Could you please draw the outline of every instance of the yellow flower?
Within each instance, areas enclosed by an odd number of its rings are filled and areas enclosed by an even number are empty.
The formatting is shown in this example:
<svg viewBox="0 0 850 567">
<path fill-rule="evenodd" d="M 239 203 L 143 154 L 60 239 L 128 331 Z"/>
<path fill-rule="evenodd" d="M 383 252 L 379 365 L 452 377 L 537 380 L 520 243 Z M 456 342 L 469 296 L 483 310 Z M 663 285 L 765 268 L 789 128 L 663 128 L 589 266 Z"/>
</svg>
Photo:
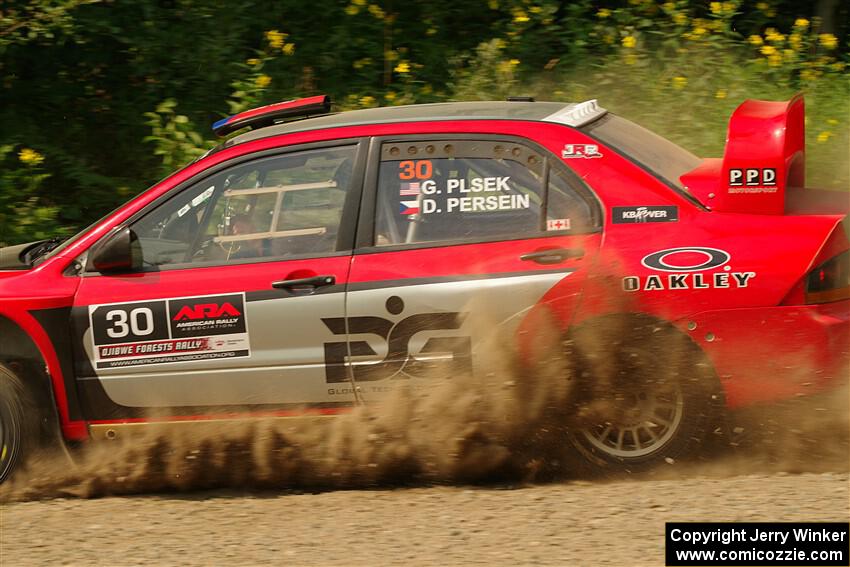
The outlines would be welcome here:
<svg viewBox="0 0 850 567">
<path fill-rule="evenodd" d="M 598 10 L 597 15 L 599 18 L 603 19 L 607 18 L 611 16 L 611 10 L 610 10 L 606 8 L 603 8 Z"/>
<path fill-rule="evenodd" d="M 814 80 L 818 76 L 816 72 L 810 69 L 803 69 L 800 73 L 800 79 L 804 81 L 810 81 Z"/>
<path fill-rule="evenodd" d="M 262 73 L 261 75 L 257 76 L 255 80 L 255 85 L 260 88 L 264 88 L 268 86 L 271 82 L 271 77 Z"/>
<path fill-rule="evenodd" d="M 356 6 L 361 7 L 365 6 L 367 4 L 367 0 L 352 0 L 352 4 Z"/>
<path fill-rule="evenodd" d="M 636 45 L 636 40 L 633 36 L 630 35 L 626 36 L 622 39 L 622 45 L 626 48 L 634 48 Z"/>
<path fill-rule="evenodd" d="M 748 39 L 749 43 L 755 46 L 759 46 L 763 44 L 763 40 L 761 36 L 759 35 L 751 35 Z"/>
<path fill-rule="evenodd" d="M 371 3 L 368 7 L 370 14 L 377 19 L 383 19 L 385 14 L 383 10 L 379 6 Z"/>
<path fill-rule="evenodd" d="M 837 46 L 838 42 L 836 37 L 833 34 L 826 33 L 822 34 L 819 34 L 819 41 L 821 45 L 828 49 L 833 49 Z"/>
<path fill-rule="evenodd" d="M 28 148 L 22 148 L 18 154 L 18 157 L 21 162 L 29 166 L 36 166 L 44 161 L 44 157 L 38 152 L 32 149 Z"/>
<path fill-rule="evenodd" d="M 724 89 L 718 89 L 715 94 L 715 98 L 718 99 L 725 99 L 727 96 L 727 91 Z"/>
<path fill-rule="evenodd" d="M 673 88 L 677 90 L 681 90 L 685 88 L 687 84 L 687 78 L 682 76 L 677 76 L 672 79 L 672 84 Z"/>
<path fill-rule="evenodd" d="M 783 54 L 786 61 L 793 61 L 796 55 L 794 50 L 789 49 L 785 49 L 784 51 L 783 49 Z"/>
<path fill-rule="evenodd" d="M 530 20 L 527 14 L 522 10 L 517 10 L 514 14 L 513 21 L 516 23 L 524 23 Z"/>
<path fill-rule="evenodd" d="M 828 131 L 822 131 L 818 134 L 817 138 L 817 142 L 822 143 L 827 142 L 832 135 L 832 132 Z"/>
<path fill-rule="evenodd" d="M 723 10 L 728 13 L 733 13 L 735 9 L 735 4 L 732 2 L 723 2 Z"/>
<path fill-rule="evenodd" d="M 410 66 L 408 62 L 406 62 L 402 61 L 395 66 L 394 70 L 396 73 L 405 74 L 410 72 Z"/>
<path fill-rule="evenodd" d="M 768 45 L 763 45 L 760 50 L 763 55 L 768 56 L 772 55 L 776 53 L 776 48 L 772 46 Z"/>
<path fill-rule="evenodd" d="M 674 23 L 678 25 L 684 25 L 687 23 L 688 19 L 687 15 L 684 13 L 679 12 L 674 15 L 673 18 Z"/>
<path fill-rule="evenodd" d="M 287 43 L 283 45 L 282 51 L 285 55 L 290 56 L 294 54 L 295 52 L 295 44 L 293 43 Z"/>
<path fill-rule="evenodd" d="M 695 37 L 699 37 L 706 34 L 706 29 L 702 27 L 695 27 L 692 32 Z"/>
<path fill-rule="evenodd" d="M 359 10 L 357 6 L 353 4 L 349 4 L 345 9 L 346 14 L 350 16 L 358 15 L 359 11 Z"/>
<path fill-rule="evenodd" d="M 543 10 L 541 7 L 537 6 L 531 6 L 529 9 L 530 12 L 534 14 L 539 14 L 543 12 Z"/>
<path fill-rule="evenodd" d="M 246 63 L 250 66 L 254 66 L 259 65 L 260 62 L 259 59 L 255 58 L 251 58 L 246 61 Z"/>
<path fill-rule="evenodd" d="M 844 70 L 846 66 L 847 65 L 843 62 L 836 62 L 830 65 L 830 67 L 834 70 L 840 72 Z"/>
<path fill-rule="evenodd" d="M 810 21 L 804 18 L 797 18 L 794 23 L 794 27 L 803 28 L 808 28 Z"/>
<path fill-rule="evenodd" d="M 827 124 L 834 126 L 838 124 L 839 123 L 838 120 L 830 118 L 826 120 Z"/>
<path fill-rule="evenodd" d="M 769 66 L 773 67 L 777 67 L 781 65 L 782 61 L 782 56 L 777 53 L 773 53 L 767 57 Z"/>
<path fill-rule="evenodd" d="M 277 30 L 270 30 L 266 32 L 266 38 L 272 48 L 277 49 L 281 48 L 283 46 L 285 35 Z"/>
<path fill-rule="evenodd" d="M 392 102 L 396 99 L 397 95 L 394 91 L 388 91 L 384 96 L 385 100 Z"/>
<path fill-rule="evenodd" d="M 710 5 L 710 9 L 713 14 L 718 15 L 723 12 L 723 7 L 721 3 L 722 2 L 711 2 Z"/>
<path fill-rule="evenodd" d="M 367 95 L 362 97 L 361 97 L 359 101 L 361 106 L 372 106 L 374 105 L 376 101 L 374 97 Z"/>
<path fill-rule="evenodd" d="M 789 36 L 789 42 L 792 48 L 796 50 L 800 49 L 801 43 L 801 35 L 795 32 Z"/>
<path fill-rule="evenodd" d="M 769 9 L 769 5 L 765 2 L 760 2 L 756 4 L 756 8 L 764 12 L 768 10 Z"/>
</svg>

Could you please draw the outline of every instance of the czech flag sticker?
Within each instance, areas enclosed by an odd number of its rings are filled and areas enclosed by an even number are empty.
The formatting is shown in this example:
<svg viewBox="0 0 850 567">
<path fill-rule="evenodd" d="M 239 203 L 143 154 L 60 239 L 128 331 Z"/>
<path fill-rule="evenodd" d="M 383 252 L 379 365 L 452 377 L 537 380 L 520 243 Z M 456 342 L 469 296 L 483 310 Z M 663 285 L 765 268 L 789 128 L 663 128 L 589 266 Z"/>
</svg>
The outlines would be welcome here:
<svg viewBox="0 0 850 567">
<path fill-rule="evenodd" d="M 418 214 L 420 210 L 418 201 L 414 200 L 410 201 L 400 201 L 400 213 L 404 215 L 411 215 Z"/>
</svg>

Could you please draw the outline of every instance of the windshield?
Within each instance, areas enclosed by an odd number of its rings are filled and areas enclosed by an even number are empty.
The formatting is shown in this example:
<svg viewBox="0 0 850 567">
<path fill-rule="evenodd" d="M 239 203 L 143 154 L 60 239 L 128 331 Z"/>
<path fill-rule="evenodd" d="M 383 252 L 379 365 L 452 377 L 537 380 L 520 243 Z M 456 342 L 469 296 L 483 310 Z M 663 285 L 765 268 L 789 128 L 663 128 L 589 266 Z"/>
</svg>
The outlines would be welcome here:
<svg viewBox="0 0 850 567">
<path fill-rule="evenodd" d="M 616 150 L 625 157 L 631 159 L 653 174 L 681 192 L 687 194 L 685 189 L 679 178 L 684 174 L 696 168 L 702 162 L 699 158 L 672 142 L 630 121 L 610 113 L 581 129 L 581 130 Z"/>
</svg>

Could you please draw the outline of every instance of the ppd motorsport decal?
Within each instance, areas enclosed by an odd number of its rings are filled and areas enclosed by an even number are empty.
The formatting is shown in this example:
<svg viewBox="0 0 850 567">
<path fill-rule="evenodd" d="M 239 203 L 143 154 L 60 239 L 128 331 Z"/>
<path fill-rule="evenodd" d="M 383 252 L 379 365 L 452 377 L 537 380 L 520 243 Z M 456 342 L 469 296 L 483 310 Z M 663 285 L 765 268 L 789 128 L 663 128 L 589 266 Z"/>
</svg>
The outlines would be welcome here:
<svg viewBox="0 0 850 567">
<path fill-rule="evenodd" d="M 450 312 L 436 312 L 410 315 L 396 322 L 381 317 L 371 316 L 349 317 L 346 328 L 346 318 L 326 318 L 321 320 L 334 335 L 373 334 L 387 342 L 387 354 L 382 361 L 375 362 L 353 363 L 354 380 L 358 382 L 376 381 L 391 378 L 414 378 L 424 376 L 429 370 L 438 367 L 454 376 L 471 373 L 471 337 L 451 332 L 460 329 L 468 313 Z M 350 354 L 351 358 L 362 356 L 373 356 L 378 353 L 365 341 L 353 339 L 349 344 L 344 341 L 325 343 L 326 382 L 331 383 L 349 382 L 349 377 L 345 364 Z M 409 352 L 409 344 L 413 335 L 426 331 L 446 331 L 445 336 L 430 337 L 415 356 Z M 404 309 L 404 302 L 399 296 L 391 296 L 386 303 L 386 309 L 392 315 L 400 315 Z"/>
<path fill-rule="evenodd" d="M 650 291 L 665 290 L 746 288 L 756 275 L 753 271 L 733 271 L 727 263 L 732 259 L 729 253 L 720 249 L 705 247 L 680 247 L 657 251 L 643 257 L 641 264 L 648 269 L 663 273 L 644 276 L 627 276 L 623 278 L 623 290 L 628 291 Z"/>
<path fill-rule="evenodd" d="M 94 365 L 98 369 L 251 356 L 246 318 L 244 293 L 223 295 L 193 297 L 89 306 L 94 352 Z"/>
</svg>

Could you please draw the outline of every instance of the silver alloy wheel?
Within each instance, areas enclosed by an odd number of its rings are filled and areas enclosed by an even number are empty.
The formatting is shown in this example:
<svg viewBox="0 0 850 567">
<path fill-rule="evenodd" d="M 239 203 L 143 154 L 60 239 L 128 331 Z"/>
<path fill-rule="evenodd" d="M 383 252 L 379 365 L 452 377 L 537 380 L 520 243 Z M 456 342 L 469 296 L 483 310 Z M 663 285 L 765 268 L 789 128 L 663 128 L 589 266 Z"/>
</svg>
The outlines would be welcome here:
<svg viewBox="0 0 850 567">
<path fill-rule="evenodd" d="M 684 398 L 681 387 L 677 381 L 646 384 L 638 390 L 619 395 L 617 415 L 584 429 L 580 432 L 592 447 L 611 456 L 624 459 L 644 457 L 655 452 L 668 443 L 678 430 L 684 413 Z"/>
</svg>

